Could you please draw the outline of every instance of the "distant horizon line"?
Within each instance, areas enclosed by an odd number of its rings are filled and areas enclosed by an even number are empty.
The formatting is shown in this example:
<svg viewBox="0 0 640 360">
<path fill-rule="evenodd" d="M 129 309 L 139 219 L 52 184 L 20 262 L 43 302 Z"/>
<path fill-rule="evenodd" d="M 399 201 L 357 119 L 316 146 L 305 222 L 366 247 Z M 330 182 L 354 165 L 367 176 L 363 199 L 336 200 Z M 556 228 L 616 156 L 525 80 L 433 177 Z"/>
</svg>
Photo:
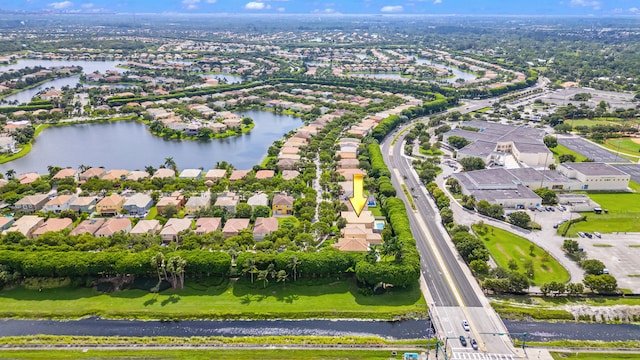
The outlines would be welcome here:
<svg viewBox="0 0 640 360">
<path fill-rule="evenodd" d="M 418 13 L 414 14 L 402 13 L 292 13 L 270 12 L 256 13 L 258 12 L 207 12 L 209 13 L 177 12 L 166 11 L 162 12 L 116 12 L 112 11 L 94 12 L 56 12 L 47 10 L 37 11 L 16 11 L 0 9 L 0 15 L 66 15 L 70 16 L 93 15 L 151 15 L 160 16 L 164 15 L 197 16 L 255 16 L 260 17 L 264 16 L 273 17 L 274 15 L 281 16 L 350 17 L 458 17 L 475 17 L 479 18 L 488 17 L 513 17 L 517 18 L 524 17 L 549 18 L 636 18 L 640 20 L 640 14 L 540 14 L 532 13 L 510 14 L 477 14 L 455 13 L 444 14 L 426 13 Z"/>
</svg>

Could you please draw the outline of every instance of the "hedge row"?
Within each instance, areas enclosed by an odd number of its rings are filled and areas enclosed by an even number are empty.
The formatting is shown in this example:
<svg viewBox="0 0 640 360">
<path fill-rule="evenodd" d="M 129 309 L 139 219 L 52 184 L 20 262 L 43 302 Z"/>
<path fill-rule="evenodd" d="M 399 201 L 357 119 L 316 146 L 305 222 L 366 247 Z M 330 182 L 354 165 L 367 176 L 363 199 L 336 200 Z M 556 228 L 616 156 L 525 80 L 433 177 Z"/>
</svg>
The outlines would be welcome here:
<svg viewBox="0 0 640 360">
<path fill-rule="evenodd" d="M 379 145 L 374 143 L 367 145 L 367 148 L 371 165 L 371 169 L 369 170 L 369 174 L 371 177 L 378 178 L 382 176 L 390 177 L 391 175 L 389 170 L 384 162 L 383 156 Z"/>
<path fill-rule="evenodd" d="M 22 251 L 1 250 L 0 255 L 0 264 L 7 266 L 12 270 L 20 273 L 28 277 L 62 277 L 79 278 L 85 276 L 144 275 L 142 276 L 154 275 L 156 270 L 151 264 L 151 259 L 158 252 L 148 251 L 136 253 L 122 252 L 86 252 L 72 251 L 68 252 L 50 251 L 20 252 Z M 223 276 L 229 274 L 231 266 L 231 258 L 229 254 L 221 252 L 189 251 L 179 251 L 165 254 L 165 257 L 180 256 L 186 260 L 187 264 L 185 271 L 186 276 Z"/>
</svg>

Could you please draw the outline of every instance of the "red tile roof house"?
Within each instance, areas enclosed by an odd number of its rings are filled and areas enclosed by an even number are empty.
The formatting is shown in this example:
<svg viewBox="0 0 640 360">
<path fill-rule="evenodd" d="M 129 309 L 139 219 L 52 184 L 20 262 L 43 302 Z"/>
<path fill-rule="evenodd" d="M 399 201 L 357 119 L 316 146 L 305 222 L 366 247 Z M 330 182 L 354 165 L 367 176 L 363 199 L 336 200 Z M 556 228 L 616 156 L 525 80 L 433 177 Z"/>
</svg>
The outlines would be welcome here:
<svg viewBox="0 0 640 360">
<path fill-rule="evenodd" d="M 73 225 L 73 221 L 68 218 L 50 218 L 43 224 L 32 232 L 32 237 L 35 238 L 48 232 L 55 232 L 60 231 L 66 229 L 71 229 Z"/>
<path fill-rule="evenodd" d="M 131 235 L 142 235 L 146 234 L 155 235 L 160 233 L 162 226 L 158 220 L 152 219 L 154 220 L 140 220 L 133 228 L 130 232 Z"/>
<path fill-rule="evenodd" d="M 238 235 L 240 230 L 249 228 L 249 219 L 237 219 L 229 219 L 225 224 L 223 231 L 224 238 L 229 238 L 229 237 Z"/>
<path fill-rule="evenodd" d="M 273 232 L 278 230 L 278 219 L 274 217 L 270 217 L 266 218 L 262 217 L 259 217 L 255 220 L 253 232 L 255 242 L 263 241 L 265 236 Z"/>
<path fill-rule="evenodd" d="M 127 233 L 131 230 L 132 226 L 130 218 L 109 218 L 103 225 L 94 235 L 97 237 L 106 237 L 114 235 L 115 233 L 122 232 Z"/>
<path fill-rule="evenodd" d="M 105 169 L 101 168 L 94 168 L 96 167 L 88 169 L 79 175 L 79 181 L 81 182 L 85 182 L 91 178 L 100 178 L 106 173 Z"/>
<path fill-rule="evenodd" d="M 164 213 L 163 212 L 165 207 L 170 205 L 174 205 L 179 212 L 184 204 L 184 196 L 180 194 L 174 194 L 174 195 L 162 197 L 163 198 L 159 199 L 156 205 L 157 211 L 160 214 Z"/>
<path fill-rule="evenodd" d="M 189 219 L 184 219 L 170 218 L 160 232 L 160 235 L 164 243 L 168 243 L 173 241 L 178 242 L 180 241 L 179 237 L 179 233 L 182 231 L 191 229 L 192 221 Z"/>
<path fill-rule="evenodd" d="M 48 201 L 43 207 L 43 211 L 48 212 L 60 213 L 61 211 L 70 209 L 70 204 L 76 200 L 76 195 L 60 195 Z"/>
<path fill-rule="evenodd" d="M 77 236 L 83 234 L 87 234 L 94 235 L 97 230 L 104 225 L 106 219 L 100 218 L 94 219 L 88 219 L 83 221 L 75 228 L 71 231 L 70 236 Z"/>
<path fill-rule="evenodd" d="M 221 226 L 221 218 L 216 218 L 205 217 L 196 219 L 196 228 L 195 233 L 198 235 L 202 235 L 219 230 L 220 230 Z"/>
<path fill-rule="evenodd" d="M 273 215 L 293 215 L 293 208 L 294 198 L 291 196 L 280 194 L 275 194 L 272 201 L 272 210 Z"/>
<path fill-rule="evenodd" d="M 59 180 L 68 178 L 72 178 L 76 179 L 77 175 L 77 171 L 74 169 L 70 168 L 66 168 L 57 172 L 52 178 L 54 180 Z"/>
</svg>

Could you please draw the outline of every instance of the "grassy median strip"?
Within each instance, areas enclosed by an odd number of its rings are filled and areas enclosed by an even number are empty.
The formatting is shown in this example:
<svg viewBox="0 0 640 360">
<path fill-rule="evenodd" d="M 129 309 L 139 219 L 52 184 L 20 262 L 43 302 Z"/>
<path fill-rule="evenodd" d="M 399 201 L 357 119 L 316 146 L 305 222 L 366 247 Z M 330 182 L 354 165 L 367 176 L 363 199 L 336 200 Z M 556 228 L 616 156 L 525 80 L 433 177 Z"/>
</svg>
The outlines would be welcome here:
<svg viewBox="0 0 640 360">
<path fill-rule="evenodd" d="M 409 202 L 412 209 L 416 211 L 416 207 L 412 197 L 407 188 L 405 184 L 400 185 L 402 186 L 403 191 L 405 194 Z"/>
<path fill-rule="evenodd" d="M 251 284 L 249 279 L 243 278 L 236 281 L 230 281 L 218 286 L 203 286 L 188 280 L 184 290 L 168 290 L 158 294 L 140 290 L 127 290 L 105 294 L 86 288 L 64 288 L 29 290 L 19 287 L 0 293 L 0 318 L 38 318 L 75 319 L 90 316 L 120 319 L 255 319 L 350 318 L 391 320 L 396 319 L 426 317 L 426 304 L 417 285 L 405 289 L 397 288 L 377 296 L 366 296 L 360 293 L 353 279 L 337 280 L 333 279 L 289 281 L 285 284 L 272 282 L 265 287 L 261 281 Z"/>
<path fill-rule="evenodd" d="M 551 352 L 552 357 L 555 359 L 569 359 L 592 360 L 600 360 L 605 359 L 609 360 L 630 359 L 640 359 L 640 354 L 624 353 L 606 353 L 602 352 L 598 353 L 594 352 L 577 352 L 574 351 L 570 352 Z"/>
<path fill-rule="evenodd" d="M 202 360 L 217 359 L 249 360 L 258 359 L 267 360 L 296 359 L 313 360 L 336 359 L 365 360 L 370 359 L 387 359 L 391 354 L 389 350 L 287 350 L 283 349 L 263 350 L 226 349 L 204 350 L 186 350 L 182 349 L 174 350 L 159 350 L 155 349 L 149 350 L 106 350 L 84 349 L 74 349 L 72 350 L 38 350 L 34 351 L 16 350 L 7 350 L 0 352 L 0 358 L 21 359 L 110 359 L 118 358 L 135 359 L 183 359 Z"/>
</svg>

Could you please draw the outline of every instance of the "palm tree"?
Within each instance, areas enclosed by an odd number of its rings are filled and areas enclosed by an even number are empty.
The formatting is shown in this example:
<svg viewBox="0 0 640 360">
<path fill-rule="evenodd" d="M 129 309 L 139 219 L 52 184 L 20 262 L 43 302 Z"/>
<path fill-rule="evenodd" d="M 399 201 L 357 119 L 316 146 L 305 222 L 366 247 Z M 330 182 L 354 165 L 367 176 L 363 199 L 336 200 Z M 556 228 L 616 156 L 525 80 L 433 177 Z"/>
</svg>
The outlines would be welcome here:
<svg viewBox="0 0 640 360">
<path fill-rule="evenodd" d="M 288 260 L 288 264 L 291 269 L 291 270 L 293 273 L 293 280 L 296 281 L 297 275 L 297 267 L 300 263 L 300 260 L 295 256 L 291 256 Z"/>
<path fill-rule="evenodd" d="M 177 166 L 175 162 L 172 157 L 166 157 L 165 160 L 164 165 L 168 168 L 170 168 L 177 172 Z"/>
<path fill-rule="evenodd" d="M 269 272 L 266 270 L 261 270 L 263 271 L 259 271 L 257 279 L 259 281 L 263 281 L 263 288 L 266 288 L 266 284 L 268 283 Z"/>
<path fill-rule="evenodd" d="M 145 166 L 145 171 L 151 175 L 153 175 L 156 171 L 156 169 L 152 166 L 148 165 L 150 166 Z"/>
<path fill-rule="evenodd" d="M 167 278 L 167 275 L 165 263 L 165 258 L 163 253 L 159 252 L 156 255 L 151 258 L 151 264 L 157 271 L 158 276 L 159 280 L 159 284 L 162 280 L 164 274 L 164 278 Z"/>
<path fill-rule="evenodd" d="M 285 270 L 281 270 L 277 272 L 277 282 L 283 282 L 283 287 L 286 288 L 286 280 L 288 279 L 288 275 L 286 271 Z"/>
<path fill-rule="evenodd" d="M 10 180 L 14 179 L 16 173 L 14 169 L 8 169 L 5 174 L 8 180 Z"/>
<path fill-rule="evenodd" d="M 246 272 L 250 273 L 251 278 L 251 282 L 253 285 L 254 281 L 254 274 L 258 272 L 257 267 L 255 264 L 255 259 L 251 258 L 248 258 L 244 265 L 243 272 Z"/>
</svg>

